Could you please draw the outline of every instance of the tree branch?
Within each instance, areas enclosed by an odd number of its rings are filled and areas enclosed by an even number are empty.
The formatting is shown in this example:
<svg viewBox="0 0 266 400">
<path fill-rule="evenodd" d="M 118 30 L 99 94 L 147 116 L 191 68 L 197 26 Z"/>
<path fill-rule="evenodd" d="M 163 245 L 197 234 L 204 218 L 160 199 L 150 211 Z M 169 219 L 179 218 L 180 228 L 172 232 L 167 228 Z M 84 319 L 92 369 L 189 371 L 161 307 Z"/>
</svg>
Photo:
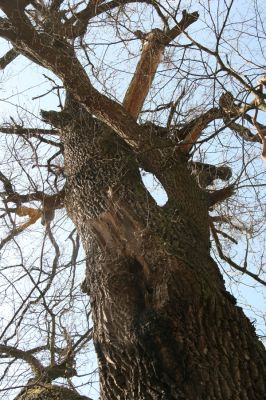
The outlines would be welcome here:
<svg viewBox="0 0 266 400">
<path fill-rule="evenodd" d="M 30 226 L 34 224 L 39 218 L 42 218 L 42 224 L 47 226 L 46 227 L 46 231 L 48 226 L 49 228 L 50 223 L 54 217 L 54 209 L 45 210 L 45 208 L 43 211 L 35 208 L 27 207 L 21 207 L 18 209 L 12 209 L 7 211 L 10 212 L 15 212 L 19 216 L 29 216 L 29 220 L 12 230 L 5 238 L 1 240 L 0 245 L 0 250 L 10 241 L 23 232 Z"/>
<path fill-rule="evenodd" d="M 27 203 L 33 201 L 38 201 L 42 202 L 44 208 L 62 208 L 64 203 L 65 192 L 64 188 L 56 194 L 52 195 L 48 195 L 41 191 L 38 191 L 26 194 L 20 194 L 16 192 L 13 188 L 11 183 L 9 179 L 0 171 L 0 180 L 3 184 L 5 189 L 5 193 L 1 193 L 2 196 L 6 194 L 6 198 L 4 199 L 4 203 L 12 202 L 19 206 L 24 203 Z"/>
<path fill-rule="evenodd" d="M 122 104 L 128 112 L 136 119 L 139 115 L 150 89 L 158 67 L 163 55 L 166 46 L 186 29 L 190 25 L 198 19 L 198 13 L 196 12 L 190 14 L 185 11 L 184 10 L 182 20 L 173 28 L 165 32 L 158 29 L 154 29 L 149 33 L 145 35 L 138 32 L 136 34 L 144 41 L 144 45 L 142 51 L 140 59 L 137 65 L 136 70 L 128 88 Z"/>
<path fill-rule="evenodd" d="M 131 115 L 130 116 L 122 106 L 97 91 L 92 85 L 85 71 L 75 55 L 74 51 L 71 46 L 64 42 L 60 42 L 60 46 L 55 42 L 51 41 L 51 35 L 44 33 L 37 33 L 26 17 L 22 19 L 17 10 L 14 11 L 12 7 L 6 5 L 2 8 L 16 27 L 16 35 L 13 39 L 14 44 L 22 54 L 54 72 L 64 83 L 65 88 L 92 114 L 104 122 L 120 135 L 129 145 L 135 149 L 151 146 L 142 130 Z M 0 0 L 0 6 L 2 5 Z"/>
<path fill-rule="evenodd" d="M 220 97 L 219 104 L 221 108 L 213 108 L 191 121 L 180 130 L 179 135 L 180 139 L 184 138 L 180 146 L 181 151 L 185 154 L 188 154 L 191 149 L 197 141 L 203 131 L 208 125 L 208 124 L 216 119 L 223 119 L 225 125 L 234 131 L 246 141 L 260 141 L 258 135 L 253 135 L 249 128 L 235 122 L 235 120 L 241 117 L 245 119 L 250 123 L 252 123 L 252 118 L 245 113 L 255 107 L 253 104 L 242 107 L 238 106 L 234 103 L 234 99 L 231 93 L 227 92 Z M 260 128 L 264 127 L 260 124 L 259 124 Z"/>
<path fill-rule="evenodd" d="M 180 139 L 184 138 L 180 146 L 181 151 L 185 154 L 188 154 L 191 149 L 194 145 L 204 129 L 208 126 L 209 123 L 213 121 L 222 117 L 222 111 L 218 108 L 212 108 L 198 117 L 197 117 L 187 124 L 180 130 L 179 135 Z"/>
<path fill-rule="evenodd" d="M 64 207 L 64 202 L 65 192 L 64 188 L 59 192 L 53 195 L 49 195 L 42 192 L 36 192 L 23 195 L 16 192 L 13 188 L 9 179 L 0 171 L 0 180 L 3 184 L 5 189 L 5 193 L 1 193 L 2 197 L 5 196 L 3 202 L 6 206 L 4 210 L 6 212 L 3 216 L 7 214 L 14 213 L 20 217 L 29 216 L 28 220 L 19 226 L 14 228 L 8 235 L 8 236 L 1 241 L 0 245 L 0 249 L 13 238 L 21 233 L 40 218 L 42 219 L 42 224 L 48 226 L 53 219 L 54 218 L 55 210 Z M 40 201 L 42 205 L 42 209 L 22 206 L 23 203 L 28 203 L 32 201 Z M 17 207 L 15 208 L 9 208 L 6 204 L 10 202 L 16 203 Z"/>
<path fill-rule="evenodd" d="M 8 65 L 19 55 L 17 51 L 13 49 L 10 49 L 5 55 L 0 58 L 0 69 L 3 69 Z"/>
<path fill-rule="evenodd" d="M 266 161 L 266 127 L 264 127 L 262 128 L 260 124 L 257 121 L 258 109 L 256 109 L 254 117 L 252 119 L 254 125 L 257 130 L 257 131 L 262 143 L 262 151 L 261 158 L 265 163 Z M 262 94 L 263 87 L 263 83 L 260 84 L 260 90 Z M 265 81 L 263 81 L 264 83 L 265 85 Z"/>
<path fill-rule="evenodd" d="M 34 128 L 25 128 L 22 126 L 15 125 L 17 126 L 2 125 L 4 126 L 0 126 L 0 132 L 7 134 L 15 134 L 23 136 L 32 137 L 32 136 L 36 137 L 40 135 L 58 135 L 58 131 L 56 129 Z"/>
<path fill-rule="evenodd" d="M 212 222 L 210 223 L 211 229 L 211 231 L 215 242 L 219 257 L 223 260 L 227 262 L 230 266 L 239 271 L 251 277 L 258 282 L 263 285 L 266 286 L 266 281 L 260 278 L 257 274 L 253 273 L 246 268 L 245 266 L 243 267 L 240 266 L 233 261 L 232 262 L 231 258 L 224 255 L 221 244 L 219 239 L 215 228 Z"/>
<path fill-rule="evenodd" d="M 227 181 L 231 178 L 232 174 L 232 169 L 228 166 L 217 166 L 210 164 L 190 161 L 188 164 L 188 168 L 191 170 L 191 174 L 196 177 L 200 187 L 205 188 L 208 186 L 213 184 L 214 180 L 219 179 L 224 180 L 222 181 Z"/>
<path fill-rule="evenodd" d="M 106 3 L 100 4 L 104 2 L 95 0 L 91 0 L 85 8 L 81 11 L 73 15 L 64 25 L 64 30 L 67 37 L 72 39 L 85 34 L 89 20 L 105 12 L 108 12 L 117 7 L 120 7 L 127 4 L 136 3 L 145 3 L 149 5 L 154 6 L 158 13 L 158 4 L 153 0 L 112 0 Z M 161 12 L 159 17 L 162 17 Z"/>
<path fill-rule="evenodd" d="M 137 119 L 142 108 L 153 81 L 158 66 L 162 58 L 164 52 L 165 46 L 163 43 L 164 33 L 158 29 L 155 29 L 147 35 L 145 35 L 145 44 L 144 44 L 140 59 L 137 65 L 136 70 L 128 88 L 123 101 L 123 105 L 128 112 L 136 119 Z"/>
<path fill-rule="evenodd" d="M 44 368 L 40 362 L 33 355 L 26 351 L 21 350 L 12 346 L 11 346 L 0 344 L 0 351 L 2 354 L 6 354 L 10 357 L 13 357 L 17 359 L 20 359 L 26 362 L 31 368 L 33 372 L 35 377 L 38 377 L 42 375 L 44 371 Z"/>
<path fill-rule="evenodd" d="M 225 200 L 233 195 L 235 191 L 235 187 L 233 185 L 229 185 L 231 186 L 228 186 L 219 190 L 214 191 L 210 193 L 208 193 L 209 203 L 209 207 L 211 207 L 215 205 L 217 203 L 221 202 Z"/>
</svg>

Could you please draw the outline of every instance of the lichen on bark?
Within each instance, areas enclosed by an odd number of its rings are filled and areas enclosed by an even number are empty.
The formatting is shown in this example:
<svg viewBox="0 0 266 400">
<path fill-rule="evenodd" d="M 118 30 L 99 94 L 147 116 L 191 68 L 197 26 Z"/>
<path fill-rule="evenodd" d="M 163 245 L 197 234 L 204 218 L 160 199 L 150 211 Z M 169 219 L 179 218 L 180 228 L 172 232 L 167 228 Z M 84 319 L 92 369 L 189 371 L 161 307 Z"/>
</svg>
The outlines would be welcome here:
<svg viewBox="0 0 266 400">
<path fill-rule="evenodd" d="M 44 384 L 44 385 L 29 387 L 24 389 L 21 394 L 16 397 L 16 400 L 91 400 L 87 397 L 79 394 L 73 390 L 71 390 L 62 386 L 49 384 Z"/>
</svg>

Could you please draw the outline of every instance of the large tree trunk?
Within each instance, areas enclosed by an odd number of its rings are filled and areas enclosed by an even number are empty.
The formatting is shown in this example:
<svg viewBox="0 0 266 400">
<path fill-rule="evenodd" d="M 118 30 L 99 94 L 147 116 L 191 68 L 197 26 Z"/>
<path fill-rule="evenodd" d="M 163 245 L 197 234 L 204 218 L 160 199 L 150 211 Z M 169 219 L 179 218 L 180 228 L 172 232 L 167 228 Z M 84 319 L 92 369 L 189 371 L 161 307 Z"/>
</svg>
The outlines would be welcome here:
<svg viewBox="0 0 266 400">
<path fill-rule="evenodd" d="M 185 158 L 180 154 L 175 154 L 177 171 L 172 165 L 154 169 L 168 193 L 169 201 L 164 207 L 158 207 L 142 184 L 136 155 L 108 128 L 98 122 L 74 102 L 69 101 L 64 112 L 59 117 L 64 146 L 65 168 L 67 179 L 66 204 L 68 212 L 80 233 L 87 258 L 87 270 L 84 288 L 90 296 L 94 319 L 94 342 L 99 362 L 101 393 L 101 400 L 121 399 L 136 400 L 145 399 L 228 400 L 247 399 L 265 399 L 266 365 L 265 349 L 257 338 L 253 327 L 231 295 L 225 291 L 224 283 L 217 266 L 210 256 L 208 205 L 203 193 L 189 174 Z"/>
</svg>

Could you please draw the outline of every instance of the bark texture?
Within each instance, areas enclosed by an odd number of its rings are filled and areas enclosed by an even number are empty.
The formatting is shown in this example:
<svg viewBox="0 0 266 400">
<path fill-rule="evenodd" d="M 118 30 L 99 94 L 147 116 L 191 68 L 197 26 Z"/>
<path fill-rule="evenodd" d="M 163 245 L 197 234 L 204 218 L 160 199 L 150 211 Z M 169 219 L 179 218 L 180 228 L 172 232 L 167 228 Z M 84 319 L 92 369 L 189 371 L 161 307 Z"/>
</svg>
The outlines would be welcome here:
<svg viewBox="0 0 266 400">
<path fill-rule="evenodd" d="M 45 113 L 46 119 L 53 118 L 60 130 L 64 145 L 65 171 L 67 177 L 66 202 L 68 213 L 79 230 L 87 257 L 87 267 L 86 280 L 83 287 L 90 296 L 94 318 L 94 341 L 99 363 L 102 400 L 121 399 L 125 400 L 156 399 L 219 400 L 261 400 L 265 398 L 266 364 L 265 350 L 257 338 L 253 327 L 230 294 L 225 291 L 224 283 L 217 266 L 210 255 L 208 208 L 208 199 L 192 177 L 187 166 L 187 160 L 181 152 L 169 155 L 163 165 L 157 152 L 135 153 L 109 128 L 95 119 L 69 96 L 63 113 L 57 115 Z M 139 168 L 144 166 L 153 172 L 163 184 L 169 199 L 165 207 L 158 207 L 141 182 Z M 155 132 L 150 131 L 146 138 L 151 141 Z"/>
<path fill-rule="evenodd" d="M 25 389 L 23 392 L 16 397 L 16 400 L 92 400 L 87 397 L 80 395 L 72 390 L 65 388 L 61 386 L 53 385 L 49 385 L 45 384 L 47 385 L 36 386 Z"/>
</svg>

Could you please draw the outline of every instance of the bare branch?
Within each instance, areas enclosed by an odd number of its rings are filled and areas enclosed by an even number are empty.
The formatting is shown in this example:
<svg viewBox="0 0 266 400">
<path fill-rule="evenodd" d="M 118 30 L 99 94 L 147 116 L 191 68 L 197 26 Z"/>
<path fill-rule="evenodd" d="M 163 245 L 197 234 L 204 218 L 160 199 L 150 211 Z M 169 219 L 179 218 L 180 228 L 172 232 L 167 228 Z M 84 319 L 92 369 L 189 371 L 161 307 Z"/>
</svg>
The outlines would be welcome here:
<svg viewBox="0 0 266 400">
<path fill-rule="evenodd" d="M 0 58 L 0 69 L 3 69 L 13 61 L 19 55 L 14 49 L 10 49 L 5 55 Z"/>
<path fill-rule="evenodd" d="M 263 285 L 266 286 L 266 281 L 262 280 L 258 275 L 248 270 L 245 266 L 243 267 L 240 266 L 233 261 L 232 261 L 230 257 L 226 256 L 223 252 L 222 247 L 215 228 L 211 222 L 211 229 L 218 253 L 220 258 L 225 261 L 232 267 L 237 270 L 251 277 L 258 282 Z"/>
<path fill-rule="evenodd" d="M 198 12 L 188 13 L 185 9 L 182 13 L 182 19 L 171 29 L 165 33 L 165 42 L 167 45 L 183 32 L 184 32 L 187 27 L 198 20 L 199 16 Z"/>
<path fill-rule="evenodd" d="M 205 188 L 208 186 L 213 184 L 214 180 L 219 179 L 224 180 L 222 181 L 227 181 L 231 178 L 232 174 L 232 171 L 230 167 L 226 166 L 217 166 L 205 163 L 197 162 L 190 161 L 188 164 L 188 167 L 191 171 L 192 176 L 195 176 L 200 186 L 200 187 Z"/>
<path fill-rule="evenodd" d="M 91 19 L 105 12 L 108 12 L 117 7 L 132 3 L 145 3 L 155 7 L 155 9 L 161 18 L 165 19 L 164 18 L 156 1 L 154 0 L 112 0 L 103 4 L 96 0 L 91 0 L 88 4 L 83 10 L 78 13 L 73 14 L 73 16 L 65 23 L 64 30 L 66 37 L 71 38 L 75 38 L 84 35 L 86 31 L 88 23 Z"/>
<path fill-rule="evenodd" d="M 234 185 L 229 185 L 231 186 L 228 186 L 219 190 L 218 190 L 208 193 L 209 202 L 209 206 L 211 207 L 217 203 L 221 202 L 232 196 L 235 192 L 235 188 Z"/>
<path fill-rule="evenodd" d="M 245 119 L 249 122 L 253 122 L 251 118 L 246 112 L 254 108 L 253 104 L 242 107 L 238 106 L 234 103 L 234 99 L 231 93 L 227 92 L 220 97 L 219 104 L 221 108 L 213 108 L 202 114 L 184 126 L 179 132 L 179 139 L 185 138 L 184 139 L 181 144 L 181 151 L 187 155 L 200 136 L 209 123 L 217 119 L 223 119 L 227 127 L 234 131 L 245 140 L 255 142 L 259 141 L 259 136 L 252 134 L 251 130 L 245 126 L 235 122 L 236 119 L 240 118 Z M 260 128 L 263 128 L 260 123 Z"/>
<path fill-rule="evenodd" d="M 146 35 L 142 35 L 142 40 L 145 40 L 140 59 L 137 65 L 136 70 L 125 95 L 123 102 L 125 108 L 136 120 L 139 115 L 150 89 L 158 67 L 163 55 L 166 46 L 179 35 L 189 26 L 198 19 L 198 13 L 196 12 L 189 14 L 184 10 L 182 20 L 173 28 L 165 32 L 158 29 L 155 29 Z"/>
<path fill-rule="evenodd" d="M 27 228 L 31 225 L 35 223 L 38 219 L 42 217 L 42 213 L 40 210 L 32 208 L 26 207 L 20 207 L 19 209 L 13 210 L 6 209 L 8 213 L 9 212 L 12 211 L 10 212 L 16 211 L 17 216 L 29 216 L 29 220 L 26 222 L 17 227 L 8 234 L 8 236 L 0 242 L 0 249 L 2 249 L 8 242 L 21 233 Z"/>
<path fill-rule="evenodd" d="M 191 149 L 194 145 L 204 129 L 208 126 L 209 123 L 213 121 L 222 117 L 222 111 L 218 108 L 212 108 L 198 117 L 194 119 L 183 127 L 178 134 L 181 140 L 184 136 L 184 139 L 181 144 L 180 148 L 183 153 L 188 154 Z"/>
<path fill-rule="evenodd" d="M 27 19 L 22 20 L 20 14 L 11 7 L 5 4 L 4 10 L 12 21 L 16 24 L 17 34 L 14 40 L 14 44 L 18 47 L 20 52 L 30 58 L 36 60 L 36 62 L 50 69 L 63 80 L 65 88 L 70 91 L 73 95 L 90 113 L 95 115 L 113 129 L 131 146 L 136 149 L 140 147 L 147 147 L 147 142 L 140 127 L 135 122 L 133 117 L 128 114 L 124 108 L 117 103 L 97 91 L 92 85 L 86 73 L 76 57 L 72 49 L 68 44 L 64 43 L 58 48 L 56 43 L 51 45 L 50 35 L 42 33 L 38 35 Z M 141 133 L 138 136 L 137 132 Z"/>
<path fill-rule="evenodd" d="M 63 189 L 59 192 L 53 195 L 49 195 L 41 191 L 38 191 L 26 194 L 20 194 L 14 190 L 9 179 L 0 171 L 0 180 L 3 184 L 6 192 L 1 194 L 6 196 L 4 201 L 5 203 L 12 202 L 19 205 L 33 201 L 40 201 L 44 207 L 51 208 L 62 208 L 64 204 L 65 189 Z"/>
<path fill-rule="evenodd" d="M 35 137 L 39 136 L 40 135 L 58 135 L 58 131 L 56 129 L 52 129 L 32 128 L 24 128 L 23 126 L 15 125 L 17 126 L 3 125 L 1 126 L 0 127 L 0 132 L 8 134 L 15 134 L 30 137 L 34 136 Z"/>
<path fill-rule="evenodd" d="M 15 228 L 9 233 L 7 237 L 2 240 L 0 244 L 0 249 L 2 249 L 7 243 L 41 218 L 42 224 L 48 226 L 53 219 L 54 218 L 55 210 L 64 207 L 64 201 L 65 193 L 64 189 L 53 195 L 48 195 L 43 192 L 36 192 L 23 195 L 16 192 L 13 188 L 10 181 L 4 174 L 0 172 L 0 180 L 3 184 L 6 192 L 1 194 L 4 198 L 3 201 L 5 205 L 10 202 L 14 203 L 19 207 L 13 208 L 6 207 L 4 210 L 6 214 L 14 213 L 21 218 L 27 216 L 30 218 L 26 222 Z M 32 201 L 40 201 L 42 205 L 40 209 L 22 206 L 23 203 L 28 203 Z"/>
<path fill-rule="evenodd" d="M 263 127 L 257 122 L 258 111 L 258 107 L 255 112 L 255 114 L 252 120 L 255 127 L 256 127 L 257 131 L 262 143 L 262 152 L 261 157 L 264 162 L 266 162 L 266 127 L 261 128 Z M 260 83 L 260 91 L 262 95 L 263 89 L 263 84 L 265 84 L 265 77 Z M 259 102 L 259 106 L 261 103 L 262 102 Z"/>
<path fill-rule="evenodd" d="M 2 354 L 6 354 L 7 356 L 16 358 L 17 359 L 21 359 L 26 362 L 28 363 L 28 364 L 31 368 L 35 376 L 36 377 L 40 376 L 44 373 L 44 368 L 40 362 L 33 355 L 26 351 L 21 350 L 12 346 L 11 346 L 0 344 L 0 351 Z"/>
<path fill-rule="evenodd" d="M 136 119 L 137 119 L 152 84 L 153 80 L 164 51 L 165 46 L 163 43 L 163 32 L 157 29 L 145 36 L 145 44 L 144 44 L 140 59 L 123 101 L 123 105 L 128 112 Z"/>
</svg>

